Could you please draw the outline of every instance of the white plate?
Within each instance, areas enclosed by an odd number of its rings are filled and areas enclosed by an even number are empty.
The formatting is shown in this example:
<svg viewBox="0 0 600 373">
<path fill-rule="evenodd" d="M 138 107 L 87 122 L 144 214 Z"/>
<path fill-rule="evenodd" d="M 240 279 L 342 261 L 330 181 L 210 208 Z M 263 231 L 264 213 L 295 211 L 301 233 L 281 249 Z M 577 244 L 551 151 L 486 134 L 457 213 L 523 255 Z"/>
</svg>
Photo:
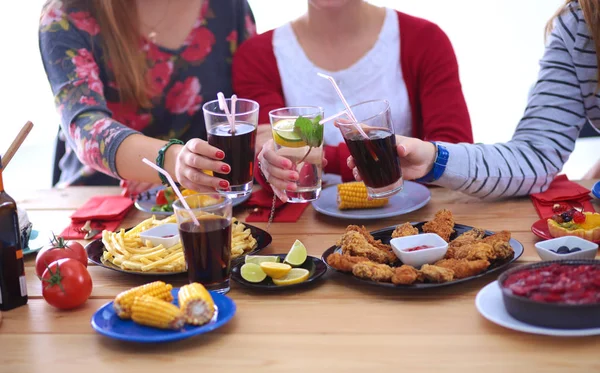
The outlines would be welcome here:
<svg viewBox="0 0 600 373">
<path fill-rule="evenodd" d="M 479 291 L 476 297 L 475 302 L 476 307 L 482 316 L 494 323 L 509 329 L 534 334 L 565 337 L 574 337 L 600 335 L 600 328 L 576 329 L 556 329 L 531 325 L 517 320 L 507 313 L 505 308 L 500 287 L 496 280 Z"/>
<path fill-rule="evenodd" d="M 418 183 L 409 181 L 404 181 L 404 186 L 402 191 L 390 197 L 387 205 L 381 208 L 367 209 L 339 210 L 337 206 L 337 188 L 334 184 L 323 189 L 318 200 L 312 202 L 312 205 L 315 210 L 325 215 L 346 219 L 357 219 L 362 220 L 387 218 L 401 215 L 409 213 L 419 209 L 426 205 L 431 198 L 431 194 L 428 188 Z"/>
</svg>

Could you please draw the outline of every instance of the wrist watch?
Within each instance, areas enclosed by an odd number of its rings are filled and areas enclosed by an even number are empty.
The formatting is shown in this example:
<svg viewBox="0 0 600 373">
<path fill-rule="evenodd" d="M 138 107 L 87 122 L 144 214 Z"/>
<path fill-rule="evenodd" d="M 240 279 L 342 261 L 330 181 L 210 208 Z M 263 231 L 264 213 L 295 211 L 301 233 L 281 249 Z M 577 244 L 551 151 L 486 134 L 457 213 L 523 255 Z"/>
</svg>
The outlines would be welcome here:
<svg viewBox="0 0 600 373">
<path fill-rule="evenodd" d="M 424 183 L 431 183 L 437 181 L 443 174 L 446 168 L 448 161 L 449 157 L 449 153 L 447 149 L 443 146 L 432 141 L 432 143 L 436 148 L 436 157 L 432 169 L 424 176 L 414 181 Z"/>
</svg>

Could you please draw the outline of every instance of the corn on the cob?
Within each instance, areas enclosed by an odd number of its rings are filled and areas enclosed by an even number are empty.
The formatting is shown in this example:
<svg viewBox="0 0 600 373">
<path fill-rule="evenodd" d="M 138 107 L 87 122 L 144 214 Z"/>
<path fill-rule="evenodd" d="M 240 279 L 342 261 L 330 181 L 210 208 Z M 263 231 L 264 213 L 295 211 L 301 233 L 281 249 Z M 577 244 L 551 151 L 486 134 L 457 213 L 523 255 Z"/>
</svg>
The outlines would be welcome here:
<svg viewBox="0 0 600 373">
<path fill-rule="evenodd" d="M 388 202 L 388 198 L 382 199 L 367 200 L 367 190 L 365 184 L 362 182 L 350 182 L 348 183 L 338 184 L 337 202 L 339 210 L 352 209 L 358 209 L 377 208 L 385 206 Z"/>
<path fill-rule="evenodd" d="M 180 288 L 178 295 L 178 299 L 180 308 L 183 312 L 186 322 L 193 325 L 203 325 L 212 319 L 214 312 L 214 303 L 210 293 L 206 290 L 204 286 L 198 283 L 191 283 Z"/>
<path fill-rule="evenodd" d="M 113 307 L 118 316 L 122 319 L 129 319 L 131 316 L 131 310 L 135 298 L 143 295 L 147 295 L 169 302 L 173 301 L 173 297 L 171 293 L 172 285 L 159 281 L 153 282 L 133 288 L 118 294 L 113 303 Z"/>
<path fill-rule="evenodd" d="M 164 329 L 181 329 L 185 324 L 185 320 L 181 311 L 178 307 L 166 301 L 147 295 L 143 295 L 135 298 L 133 303 L 131 317 L 133 321 L 139 324 Z"/>
</svg>

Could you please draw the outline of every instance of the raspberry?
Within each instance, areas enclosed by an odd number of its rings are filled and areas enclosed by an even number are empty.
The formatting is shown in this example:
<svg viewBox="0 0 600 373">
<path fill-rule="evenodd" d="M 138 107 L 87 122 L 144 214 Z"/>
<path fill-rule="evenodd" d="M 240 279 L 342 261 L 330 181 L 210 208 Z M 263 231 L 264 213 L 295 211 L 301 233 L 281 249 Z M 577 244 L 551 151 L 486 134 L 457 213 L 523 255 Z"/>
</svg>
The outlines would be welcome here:
<svg viewBox="0 0 600 373">
<path fill-rule="evenodd" d="M 579 211 L 575 211 L 573 214 L 573 221 L 578 224 L 581 224 L 585 222 L 586 218 L 585 214 Z"/>
</svg>

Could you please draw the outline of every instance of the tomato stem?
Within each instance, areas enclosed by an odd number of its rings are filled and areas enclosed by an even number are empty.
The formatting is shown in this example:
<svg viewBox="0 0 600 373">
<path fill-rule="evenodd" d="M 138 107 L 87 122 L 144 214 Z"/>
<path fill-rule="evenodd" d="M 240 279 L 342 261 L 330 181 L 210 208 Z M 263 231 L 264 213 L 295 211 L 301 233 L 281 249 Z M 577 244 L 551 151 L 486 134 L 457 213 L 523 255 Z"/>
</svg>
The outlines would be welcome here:
<svg viewBox="0 0 600 373">
<path fill-rule="evenodd" d="M 63 278 L 60 273 L 60 266 L 57 262 L 57 267 L 55 272 L 52 272 L 52 271 L 48 264 L 46 264 L 46 267 L 50 275 L 49 279 L 43 278 L 41 279 L 42 281 L 47 283 L 46 289 L 47 289 L 53 286 L 58 285 L 63 293 L 67 294 L 66 293 L 62 284 L 62 280 Z"/>
</svg>

